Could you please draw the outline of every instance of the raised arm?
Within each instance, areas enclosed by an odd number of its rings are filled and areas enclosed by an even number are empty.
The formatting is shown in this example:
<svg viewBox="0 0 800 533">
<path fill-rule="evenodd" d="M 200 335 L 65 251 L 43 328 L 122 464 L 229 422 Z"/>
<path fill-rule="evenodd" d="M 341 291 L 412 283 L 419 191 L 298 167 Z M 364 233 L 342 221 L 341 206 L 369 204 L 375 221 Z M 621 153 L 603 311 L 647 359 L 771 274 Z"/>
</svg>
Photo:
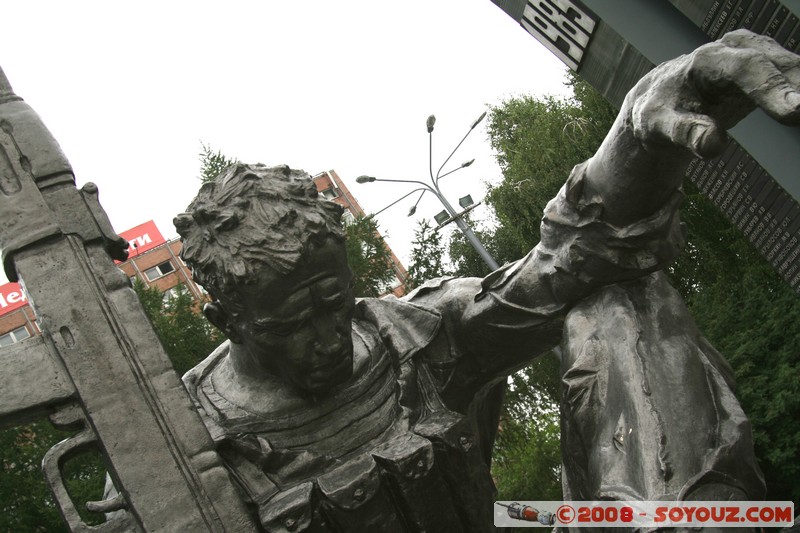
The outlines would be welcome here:
<svg viewBox="0 0 800 533">
<path fill-rule="evenodd" d="M 682 247 L 683 235 L 676 213 L 685 169 L 694 156 L 709 158 L 720 154 L 727 142 L 727 131 L 758 106 L 781 123 L 800 125 L 800 57 L 784 49 L 770 38 L 740 30 L 661 65 L 642 78 L 626 97 L 617 119 L 596 154 L 584 164 L 577 166 L 562 190 L 546 209 L 542 225 L 542 241 L 518 268 L 517 279 L 505 285 L 503 298 L 519 306 L 539 306 L 549 298 L 554 304 L 569 306 L 600 285 L 631 279 L 665 267 Z"/>
<path fill-rule="evenodd" d="M 726 131 L 758 106 L 782 123 L 800 123 L 800 57 L 781 48 L 774 40 L 740 30 L 662 65 L 645 76 L 627 96 L 616 122 L 593 158 L 575 168 L 567 183 L 546 209 L 542 224 L 542 241 L 525 258 L 482 279 L 452 281 L 422 296 L 445 314 L 449 335 L 461 355 L 452 360 L 454 394 L 477 389 L 482 383 L 495 379 L 560 342 L 562 319 L 573 305 L 602 285 L 634 279 L 667 266 L 683 246 L 683 231 L 676 212 L 681 198 L 679 191 L 688 162 L 695 156 L 709 158 L 719 154 L 726 144 Z"/>
</svg>

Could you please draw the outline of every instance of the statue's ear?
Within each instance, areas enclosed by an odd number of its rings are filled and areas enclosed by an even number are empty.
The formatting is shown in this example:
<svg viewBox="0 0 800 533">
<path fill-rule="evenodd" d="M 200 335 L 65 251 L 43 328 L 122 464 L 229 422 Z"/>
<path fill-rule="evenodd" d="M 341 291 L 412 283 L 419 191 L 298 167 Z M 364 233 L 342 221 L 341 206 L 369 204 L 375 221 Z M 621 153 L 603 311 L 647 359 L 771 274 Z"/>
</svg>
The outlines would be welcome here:
<svg viewBox="0 0 800 533">
<path fill-rule="evenodd" d="M 209 321 L 226 335 L 230 341 L 237 344 L 241 344 L 242 339 L 236 327 L 232 317 L 223 307 L 217 299 L 204 305 L 203 311 L 204 315 Z"/>
</svg>

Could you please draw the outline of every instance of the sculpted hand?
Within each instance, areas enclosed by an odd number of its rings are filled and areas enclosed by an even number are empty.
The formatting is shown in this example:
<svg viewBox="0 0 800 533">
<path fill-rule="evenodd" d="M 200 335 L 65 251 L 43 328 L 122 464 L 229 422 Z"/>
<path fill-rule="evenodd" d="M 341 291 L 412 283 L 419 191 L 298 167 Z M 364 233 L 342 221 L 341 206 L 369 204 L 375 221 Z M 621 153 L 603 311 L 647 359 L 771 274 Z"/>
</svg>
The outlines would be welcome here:
<svg viewBox="0 0 800 533">
<path fill-rule="evenodd" d="M 682 183 L 686 167 L 693 156 L 709 158 L 720 154 L 727 142 L 726 131 L 758 106 L 781 123 L 800 124 L 800 57 L 785 50 L 770 38 L 740 30 L 728 34 L 719 41 L 704 45 L 693 52 L 660 65 L 640 80 L 627 96 L 615 123 L 604 142 L 587 166 L 586 192 L 600 197 L 604 205 L 604 218 L 610 223 L 623 225 L 649 215 L 661 207 Z"/>
<path fill-rule="evenodd" d="M 726 131 L 758 106 L 782 124 L 800 124 L 800 57 L 784 49 L 770 38 L 742 30 L 726 34 L 721 40 L 704 45 L 693 52 L 662 65 L 647 75 L 632 92 L 633 99 L 629 99 L 631 123 L 636 137 L 648 151 L 662 149 L 666 143 L 687 148 L 696 155 L 705 158 L 718 156 L 727 141 Z"/>
</svg>

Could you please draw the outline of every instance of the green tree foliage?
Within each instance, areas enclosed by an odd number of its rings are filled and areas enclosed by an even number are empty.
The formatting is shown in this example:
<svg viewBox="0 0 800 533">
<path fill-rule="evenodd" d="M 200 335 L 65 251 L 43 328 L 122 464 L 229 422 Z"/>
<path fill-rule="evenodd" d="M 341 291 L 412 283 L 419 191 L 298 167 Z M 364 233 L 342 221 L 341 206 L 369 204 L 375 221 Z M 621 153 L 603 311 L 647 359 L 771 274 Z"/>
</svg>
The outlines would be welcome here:
<svg viewBox="0 0 800 533">
<path fill-rule="evenodd" d="M 418 224 L 412 245 L 410 265 L 406 282 L 406 287 L 409 292 L 429 279 L 450 275 L 444 263 L 445 250 L 443 246 L 441 234 L 435 230 L 427 219 L 421 219 Z"/>
<path fill-rule="evenodd" d="M 40 532 L 45 533 L 65 533 L 69 530 L 63 523 L 51 494 L 45 483 L 41 467 L 42 459 L 47 450 L 60 441 L 70 436 L 70 432 L 58 431 L 46 420 L 0 431 L 0 463 L 2 470 L 0 477 L 0 533 Z M 105 468 L 97 453 L 88 453 L 80 455 L 66 463 L 64 474 L 65 484 L 74 501 L 81 502 L 92 500 L 101 500 L 103 495 Z M 81 505 L 77 507 L 86 524 L 97 524 L 103 521 L 103 516 L 85 510 Z"/>
<path fill-rule="evenodd" d="M 728 359 L 735 371 L 737 383 L 737 395 L 753 427 L 756 453 L 767 482 L 767 500 L 792 500 L 800 506 L 800 378 L 800 299 L 754 251 L 743 248 L 741 262 L 730 269 L 723 278 L 694 297 L 691 309 L 701 330 Z M 726 246 L 740 244 L 728 242 Z"/>
<path fill-rule="evenodd" d="M 498 489 L 498 500 L 560 500 L 562 496 L 560 476 L 561 472 L 558 361 L 552 354 L 538 359 L 526 368 L 512 375 L 506 393 L 493 455 L 492 474 Z"/>
<path fill-rule="evenodd" d="M 147 287 L 138 277 L 134 283 L 134 288 L 149 318 L 177 373 L 182 375 L 201 361 L 215 349 L 224 340 L 221 332 L 212 326 L 199 311 L 199 305 L 188 290 L 182 285 L 176 287 L 176 294 L 172 297 L 165 297 L 165 293 L 153 287 Z"/>
<path fill-rule="evenodd" d="M 522 258 L 539 240 L 539 225 L 546 203 L 555 196 L 575 165 L 589 158 L 598 148 L 616 115 L 616 111 L 585 83 L 572 76 L 568 82 L 574 90 L 575 98 L 567 100 L 550 97 L 521 96 L 512 98 L 491 109 L 487 128 L 491 144 L 497 155 L 497 160 L 503 172 L 503 181 L 489 190 L 487 201 L 494 209 L 499 223 L 493 238 L 496 260 L 501 263 Z"/>
<path fill-rule="evenodd" d="M 201 162 L 201 166 L 199 178 L 203 183 L 213 181 L 224 169 L 233 164 L 239 161 L 236 159 L 230 158 L 218 150 L 214 150 L 208 145 L 201 143 L 201 151 L 199 155 Z"/>
<path fill-rule="evenodd" d="M 347 261 L 354 275 L 354 292 L 357 297 L 376 297 L 385 293 L 394 277 L 392 258 L 383 238 L 378 231 L 377 223 L 371 217 L 359 217 L 351 223 L 345 225 Z"/>
<path fill-rule="evenodd" d="M 752 424 L 756 451 L 767 482 L 767 499 L 800 501 L 800 378 L 800 298 L 751 245 L 743 234 L 726 219 L 713 204 L 692 186 L 687 184 L 687 200 L 681 216 L 691 232 L 688 252 L 676 262 L 670 273 L 675 285 L 683 294 L 699 327 L 720 352 L 726 356 L 734 370 L 737 382 L 737 395 Z"/>
<path fill-rule="evenodd" d="M 490 273 L 492 269 L 488 266 L 481 256 L 461 231 L 453 231 L 450 236 L 448 252 L 455 276 L 462 277 L 482 277 Z M 502 253 L 499 249 L 502 245 L 499 240 L 508 235 L 505 231 L 498 231 L 498 228 L 488 229 L 474 223 L 469 215 L 465 215 L 465 220 L 489 254 L 501 265 L 507 261 L 498 254 Z"/>
</svg>

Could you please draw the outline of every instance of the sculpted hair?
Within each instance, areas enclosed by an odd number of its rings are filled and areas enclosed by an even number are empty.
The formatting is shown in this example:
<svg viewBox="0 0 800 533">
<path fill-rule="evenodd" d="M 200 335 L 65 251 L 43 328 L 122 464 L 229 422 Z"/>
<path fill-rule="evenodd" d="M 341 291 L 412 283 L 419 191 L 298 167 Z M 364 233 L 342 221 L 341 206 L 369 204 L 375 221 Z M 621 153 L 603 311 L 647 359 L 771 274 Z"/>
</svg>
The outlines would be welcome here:
<svg viewBox="0 0 800 533">
<path fill-rule="evenodd" d="M 320 199 L 315 185 L 307 173 L 284 166 L 273 167 L 237 163 L 227 168 L 212 182 L 205 183 L 185 212 L 177 216 L 173 222 L 183 242 L 181 257 L 192 269 L 194 279 L 219 300 L 219 291 L 225 291 L 250 279 L 265 266 L 281 274 L 293 271 L 311 246 L 332 237 L 343 242 L 344 234 L 341 223 L 342 207 L 335 203 Z"/>
</svg>

